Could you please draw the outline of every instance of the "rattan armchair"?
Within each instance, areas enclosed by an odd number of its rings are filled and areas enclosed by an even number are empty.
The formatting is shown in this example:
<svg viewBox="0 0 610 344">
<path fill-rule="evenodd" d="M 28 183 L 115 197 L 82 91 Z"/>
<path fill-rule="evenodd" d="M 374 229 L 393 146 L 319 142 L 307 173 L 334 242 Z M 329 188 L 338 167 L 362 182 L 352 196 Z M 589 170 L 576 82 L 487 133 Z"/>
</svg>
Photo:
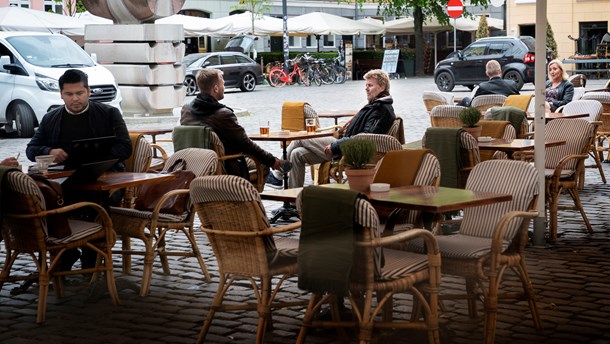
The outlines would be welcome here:
<svg viewBox="0 0 610 344">
<path fill-rule="evenodd" d="M 204 343 L 216 311 L 256 310 L 260 315 L 257 327 L 256 343 L 264 343 L 266 331 L 271 324 L 271 313 L 272 309 L 305 304 L 303 301 L 275 301 L 277 295 L 286 279 L 297 272 L 297 260 L 298 240 L 287 237 L 274 237 L 275 234 L 287 233 L 300 228 L 300 222 L 278 227 L 271 227 L 257 190 L 242 178 L 230 175 L 198 177 L 191 184 L 190 193 L 201 222 L 201 229 L 206 233 L 211 244 L 218 264 L 219 285 L 198 337 L 197 343 Z M 247 280 L 252 287 L 257 300 L 255 304 L 249 303 L 240 295 L 238 299 L 243 301 L 226 302 L 231 287 L 237 280 Z M 280 278 L 273 287 L 272 279 Z M 260 286 L 255 280 L 260 280 Z"/>
<path fill-rule="evenodd" d="M 434 107 L 430 113 L 431 127 L 453 128 L 460 128 L 464 126 L 459 116 L 461 110 L 465 109 L 465 107 L 456 105 L 440 105 Z"/>
<path fill-rule="evenodd" d="M 540 329 L 541 325 L 535 298 L 535 292 L 527 271 L 524 249 L 528 241 L 528 227 L 530 220 L 538 215 L 535 209 L 538 190 L 538 174 L 534 166 L 526 162 L 510 160 L 490 160 L 476 165 L 468 178 L 466 189 L 476 191 L 509 194 L 513 197 L 511 201 L 475 207 L 466 208 L 457 233 L 452 235 L 436 235 L 441 255 L 441 269 L 443 274 L 465 278 L 466 295 L 441 293 L 440 299 L 468 299 L 468 316 L 477 317 L 477 306 L 476 301 L 482 299 L 485 312 L 485 328 L 484 333 L 485 343 L 494 343 L 499 299 L 509 298 L 524 299 L 528 301 L 531 314 L 536 329 Z M 524 293 L 517 293 L 512 290 L 503 294 L 498 292 L 505 273 L 511 270 L 516 274 L 521 283 Z M 422 242 L 414 242 L 412 248 L 424 253 Z"/>
<path fill-rule="evenodd" d="M 170 191 L 160 198 L 156 208 L 152 211 L 145 211 L 132 208 L 111 207 L 111 216 L 115 231 L 120 237 L 122 244 L 122 249 L 113 252 L 122 254 L 123 262 L 123 272 L 128 274 L 131 270 L 131 255 L 144 255 L 144 264 L 140 296 L 146 296 L 149 292 L 152 276 L 153 263 L 156 256 L 160 257 L 164 274 L 170 274 L 168 256 L 180 256 L 195 257 L 207 282 L 211 280 L 195 238 L 193 225 L 195 213 L 192 203 L 188 201 L 186 212 L 181 215 L 165 214 L 160 212 L 163 202 L 180 194 L 188 194 L 189 189 Z M 198 148 L 187 148 L 175 153 L 168 159 L 166 167 L 171 166 L 179 159 L 183 159 L 186 163 L 186 169 L 193 172 L 197 176 L 216 174 L 218 161 L 215 153 L 211 150 Z M 170 231 L 182 232 L 190 242 L 190 251 L 169 251 L 166 247 L 166 234 Z M 142 240 L 144 244 L 144 250 L 136 250 L 131 248 L 131 238 L 136 238 Z"/>
<path fill-rule="evenodd" d="M 132 153 L 130 157 L 125 160 L 125 170 L 128 172 L 147 172 L 151 166 L 151 163 L 153 155 L 151 144 L 145 139 L 144 135 L 135 133 L 131 133 L 129 134 L 132 144 Z M 132 186 L 125 189 L 122 207 L 132 208 L 136 198 L 141 187 L 142 186 Z"/>
<path fill-rule="evenodd" d="M 63 297 L 64 292 L 61 277 L 67 275 L 95 273 L 92 283 L 98 278 L 100 272 L 104 272 L 108 291 L 114 305 L 120 304 L 113 273 L 112 248 L 115 241 L 112 223 L 106 211 L 95 203 L 81 202 L 52 210 L 46 210 L 43 195 L 33 179 L 20 171 L 9 171 L 4 178 L 2 190 L 2 209 L 3 221 L 1 230 L 6 249 L 4 253 L 5 260 L 0 275 L 0 288 L 7 282 L 23 280 L 37 280 L 39 287 L 36 323 L 45 322 L 47 297 L 50 282 L 53 278 L 53 287 L 58 297 Z M 57 214 L 67 214 L 87 207 L 97 215 L 97 223 L 67 218 L 71 235 L 63 238 L 57 238 L 50 236 L 47 230 L 47 217 Z M 58 265 L 63 254 L 68 250 L 81 247 L 93 250 L 98 254 L 97 264 L 93 268 L 58 271 Z M 10 275 L 13 266 L 20 254 L 30 255 L 38 271 L 31 275 Z"/>
<path fill-rule="evenodd" d="M 296 342 L 304 344 L 308 329 L 320 327 L 355 327 L 358 331 L 358 339 L 360 343 L 370 343 L 375 329 L 386 329 L 405 328 L 426 330 L 428 343 L 439 343 L 438 302 L 438 292 L 440 281 L 440 256 L 434 235 L 429 230 L 415 229 L 380 238 L 381 230 L 377 214 L 369 202 L 363 199 L 357 199 L 355 205 L 355 222 L 359 227 L 354 227 L 354 237 L 351 270 L 339 273 L 348 277 L 346 295 L 351 305 L 354 320 L 340 319 L 337 304 L 337 297 L 343 297 L 343 291 L 317 289 L 312 291 L 309 303 L 304 315 L 301 329 Z M 311 256 L 329 255 L 328 249 L 334 245 L 325 244 L 315 237 L 316 229 L 304 226 L 301 231 L 301 239 L 299 245 L 299 287 L 312 285 L 305 281 L 307 275 L 303 275 L 308 267 L 308 259 L 300 254 L 308 236 L 316 241 L 313 246 L 310 241 L 307 252 Z M 392 314 L 394 294 L 409 293 L 413 298 L 412 311 L 410 319 L 394 319 Z M 304 190 L 297 199 L 297 206 L 302 213 L 303 224 L 307 223 L 310 217 L 317 216 L 306 211 L 308 202 L 316 201 L 315 197 L 311 200 L 304 194 L 314 187 L 323 192 L 351 192 L 346 190 L 330 190 L 326 188 L 313 186 Z M 391 249 L 390 246 L 419 238 L 425 242 L 426 252 L 422 254 Z M 329 304 L 333 317 L 331 321 L 315 319 L 324 304 Z M 322 271 L 327 266 L 318 266 Z M 380 263 L 382 253 L 384 264 Z"/>
<path fill-rule="evenodd" d="M 482 115 L 490 108 L 496 106 L 502 106 L 508 97 L 500 94 L 486 94 L 484 95 L 480 95 L 472 99 L 470 106 L 479 109 Z"/>
<path fill-rule="evenodd" d="M 427 112 L 430 113 L 435 106 L 442 105 L 453 105 L 453 100 L 454 98 L 452 94 L 444 92 L 424 91 L 422 94 L 422 98 Z"/>
</svg>

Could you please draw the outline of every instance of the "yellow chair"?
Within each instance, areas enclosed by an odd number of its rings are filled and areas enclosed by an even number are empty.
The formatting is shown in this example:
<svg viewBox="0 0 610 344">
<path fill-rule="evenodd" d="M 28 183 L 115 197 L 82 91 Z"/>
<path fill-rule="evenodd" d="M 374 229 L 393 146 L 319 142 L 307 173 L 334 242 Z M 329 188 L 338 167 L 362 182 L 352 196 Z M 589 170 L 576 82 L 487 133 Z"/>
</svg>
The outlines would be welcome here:
<svg viewBox="0 0 610 344">
<path fill-rule="evenodd" d="M 533 94 L 527 94 L 523 95 L 509 95 L 502 106 L 513 106 L 518 108 L 524 111 L 527 111 L 531 100 L 533 98 Z"/>
</svg>

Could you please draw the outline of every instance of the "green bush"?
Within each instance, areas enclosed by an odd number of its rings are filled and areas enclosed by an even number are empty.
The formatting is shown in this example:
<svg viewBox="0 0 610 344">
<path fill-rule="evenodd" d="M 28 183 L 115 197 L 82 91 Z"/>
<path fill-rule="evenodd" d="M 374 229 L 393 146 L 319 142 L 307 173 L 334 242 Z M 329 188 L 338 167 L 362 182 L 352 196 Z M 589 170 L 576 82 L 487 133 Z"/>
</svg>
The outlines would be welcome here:
<svg viewBox="0 0 610 344">
<path fill-rule="evenodd" d="M 470 127 L 468 128 L 476 127 L 481 117 L 481 113 L 480 112 L 477 108 L 471 107 L 465 107 L 467 108 L 463 109 L 459 112 L 459 116 L 463 123 L 464 128 L 465 127 Z"/>
<path fill-rule="evenodd" d="M 341 152 L 344 158 L 345 164 L 355 169 L 364 169 L 371 162 L 375 155 L 376 151 L 376 146 L 372 141 L 360 139 L 351 139 L 344 142 L 340 145 Z"/>
</svg>

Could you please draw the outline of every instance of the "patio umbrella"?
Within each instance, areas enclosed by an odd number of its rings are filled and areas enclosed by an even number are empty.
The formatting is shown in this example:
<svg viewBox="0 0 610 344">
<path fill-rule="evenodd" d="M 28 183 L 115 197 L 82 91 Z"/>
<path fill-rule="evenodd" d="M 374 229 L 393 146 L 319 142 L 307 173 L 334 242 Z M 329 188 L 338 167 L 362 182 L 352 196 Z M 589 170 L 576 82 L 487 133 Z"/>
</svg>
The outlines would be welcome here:
<svg viewBox="0 0 610 344">
<path fill-rule="evenodd" d="M 383 27 L 377 26 L 343 17 L 321 12 L 312 12 L 300 16 L 294 17 L 288 19 L 288 29 L 291 34 L 324 35 L 349 35 L 372 34 L 380 34 L 385 31 Z"/>
<path fill-rule="evenodd" d="M 386 35 L 412 34 L 415 31 L 414 26 L 414 21 L 413 17 L 407 17 L 385 22 L 384 26 L 386 29 Z M 448 30 L 452 30 L 454 21 L 452 19 L 449 21 L 449 25 L 443 25 L 435 17 L 424 21 L 423 28 L 424 32 L 439 32 Z M 477 16 L 476 20 L 464 17 L 456 18 L 455 25 L 457 30 L 466 31 L 477 31 L 479 24 L 479 19 Z M 488 26 L 495 28 L 502 29 L 503 27 L 503 21 L 498 19 L 488 18 Z"/>
<path fill-rule="evenodd" d="M 176 14 L 171 16 L 166 17 L 155 20 L 155 24 L 179 24 L 183 25 L 184 31 L 184 35 L 188 37 L 197 37 L 211 34 L 220 31 L 228 30 L 228 27 L 220 23 L 213 19 L 201 17 Z"/>
<path fill-rule="evenodd" d="M 0 9 L 0 31 L 30 31 L 60 33 L 71 36 L 84 36 L 84 28 L 86 24 L 94 24 L 91 22 L 82 20 L 69 16 L 48 12 L 18 7 L 4 7 Z"/>
<path fill-rule="evenodd" d="M 281 35 L 283 31 L 283 24 L 282 19 L 266 16 L 255 17 L 254 24 L 254 33 L 252 29 L 252 13 L 248 11 L 220 18 L 213 19 L 216 24 L 220 25 L 221 28 L 210 34 L 211 35 L 231 36 L 240 34 L 269 35 Z"/>
</svg>

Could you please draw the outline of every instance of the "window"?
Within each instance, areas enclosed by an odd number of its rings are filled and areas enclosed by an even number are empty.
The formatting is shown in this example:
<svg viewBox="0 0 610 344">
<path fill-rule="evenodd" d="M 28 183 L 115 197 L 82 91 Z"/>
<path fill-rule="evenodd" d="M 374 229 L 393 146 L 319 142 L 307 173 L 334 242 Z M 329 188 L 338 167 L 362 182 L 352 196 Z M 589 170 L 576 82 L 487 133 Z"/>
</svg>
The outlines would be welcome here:
<svg viewBox="0 0 610 344">
<path fill-rule="evenodd" d="M 250 63 L 252 62 L 247 58 L 243 56 L 238 55 L 234 57 L 237 59 L 237 63 L 243 63 L 241 64 Z"/>
<path fill-rule="evenodd" d="M 9 6 L 18 7 L 29 8 L 29 0 L 10 0 L 9 2 Z"/>
<path fill-rule="evenodd" d="M 316 35 L 311 35 L 306 37 L 306 47 L 316 47 L 317 45 L 317 40 L 315 36 Z"/>
<path fill-rule="evenodd" d="M 229 55 L 227 56 L 222 56 L 222 64 L 236 64 L 237 62 L 237 61 L 234 55 Z"/>
<path fill-rule="evenodd" d="M 289 47 L 294 48 L 301 48 L 301 37 L 289 36 Z"/>
<path fill-rule="evenodd" d="M 505 52 L 510 48 L 510 45 L 504 42 L 495 42 L 497 43 L 492 42 L 491 44 L 490 42 L 489 48 L 488 55 L 491 55 L 504 56 Z"/>
<path fill-rule="evenodd" d="M 463 51 L 463 56 L 466 57 L 474 57 L 484 55 L 487 44 L 485 43 L 474 43 L 476 44 L 471 44 L 468 48 Z"/>
<path fill-rule="evenodd" d="M 326 47 L 335 47 L 335 36 L 333 35 L 324 35 L 323 38 L 323 46 Z"/>
<path fill-rule="evenodd" d="M 210 56 L 205 62 L 212 66 L 219 65 L 221 64 L 220 59 L 220 57 L 216 55 L 217 56 Z"/>
</svg>

